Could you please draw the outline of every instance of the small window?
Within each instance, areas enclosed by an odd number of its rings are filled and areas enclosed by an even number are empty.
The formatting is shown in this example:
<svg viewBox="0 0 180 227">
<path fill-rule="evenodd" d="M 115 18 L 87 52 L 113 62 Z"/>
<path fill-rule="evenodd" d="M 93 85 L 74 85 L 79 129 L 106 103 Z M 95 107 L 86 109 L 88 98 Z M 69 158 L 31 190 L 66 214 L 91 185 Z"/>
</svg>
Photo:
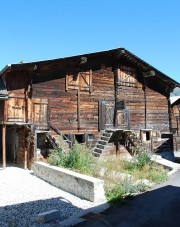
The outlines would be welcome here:
<svg viewBox="0 0 180 227">
<path fill-rule="evenodd" d="M 68 134 L 64 134 L 62 137 L 64 141 L 67 141 L 69 138 Z"/>
<path fill-rule="evenodd" d="M 91 94 L 92 84 L 92 71 L 90 70 L 91 71 L 84 72 L 72 73 L 68 73 L 70 74 L 66 75 L 66 90 L 78 90 L 78 89 L 82 91 L 89 91 Z"/>
<path fill-rule="evenodd" d="M 92 141 L 93 139 L 93 134 L 88 134 L 88 141 Z"/>
<path fill-rule="evenodd" d="M 151 137 L 152 131 L 150 130 L 144 129 L 146 130 L 141 130 L 141 139 L 143 142 L 148 141 L 152 140 L 151 139 Z"/>
<path fill-rule="evenodd" d="M 130 67 L 122 66 L 121 66 L 119 70 L 118 68 L 118 85 L 132 87 L 136 87 L 136 81 L 137 83 L 135 69 Z"/>
<path fill-rule="evenodd" d="M 79 143 L 84 143 L 85 141 L 84 134 L 75 134 L 74 137 L 75 135 L 75 140 Z"/>
<path fill-rule="evenodd" d="M 117 110 L 121 110 L 126 109 L 126 104 L 125 100 L 118 100 L 116 103 L 116 108 Z"/>
</svg>

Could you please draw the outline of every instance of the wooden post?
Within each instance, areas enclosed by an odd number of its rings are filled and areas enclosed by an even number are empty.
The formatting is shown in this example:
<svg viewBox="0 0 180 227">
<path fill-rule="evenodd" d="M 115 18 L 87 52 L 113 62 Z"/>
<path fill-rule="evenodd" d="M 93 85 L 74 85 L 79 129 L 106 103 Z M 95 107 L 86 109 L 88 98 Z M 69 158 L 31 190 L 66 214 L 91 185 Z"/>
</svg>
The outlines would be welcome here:
<svg viewBox="0 0 180 227">
<path fill-rule="evenodd" d="M 114 72 L 114 97 L 115 103 L 114 112 L 114 116 L 113 123 L 115 128 L 117 128 L 117 108 L 118 94 L 118 74 L 119 72 L 117 68 L 116 68 Z"/>
<path fill-rule="evenodd" d="M 145 130 L 147 127 L 147 98 L 146 85 L 146 79 L 144 76 L 144 96 L 145 110 Z"/>
<path fill-rule="evenodd" d="M 35 131 L 34 140 L 34 160 L 36 163 L 37 159 L 37 134 Z"/>
<path fill-rule="evenodd" d="M 77 114 L 78 126 L 78 130 L 80 130 L 80 86 L 79 89 L 77 91 Z"/>
<path fill-rule="evenodd" d="M 6 167 L 6 127 L 4 123 L 2 126 L 2 154 L 3 168 L 4 170 Z"/>
<path fill-rule="evenodd" d="M 27 148 L 25 148 L 24 159 L 24 169 L 27 169 L 28 164 L 27 159 L 27 151 L 28 153 Z"/>
</svg>

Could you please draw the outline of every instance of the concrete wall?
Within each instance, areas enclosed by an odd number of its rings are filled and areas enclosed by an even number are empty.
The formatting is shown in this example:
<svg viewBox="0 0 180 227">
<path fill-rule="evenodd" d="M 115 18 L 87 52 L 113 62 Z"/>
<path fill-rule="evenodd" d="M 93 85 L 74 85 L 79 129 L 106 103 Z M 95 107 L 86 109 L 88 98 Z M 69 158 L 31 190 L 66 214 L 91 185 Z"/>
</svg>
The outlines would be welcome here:
<svg viewBox="0 0 180 227">
<path fill-rule="evenodd" d="M 103 181 L 99 179 L 81 174 L 65 169 L 57 167 L 52 166 L 48 164 L 40 162 L 35 162 L 33 165 L 34 174 L 44 180 L 55 186 L 72 194 L 83 199 L 84 199 L 97 203 L 101 203 L 106 202 L 104 190 L 103 185 Z"/>
</svg>

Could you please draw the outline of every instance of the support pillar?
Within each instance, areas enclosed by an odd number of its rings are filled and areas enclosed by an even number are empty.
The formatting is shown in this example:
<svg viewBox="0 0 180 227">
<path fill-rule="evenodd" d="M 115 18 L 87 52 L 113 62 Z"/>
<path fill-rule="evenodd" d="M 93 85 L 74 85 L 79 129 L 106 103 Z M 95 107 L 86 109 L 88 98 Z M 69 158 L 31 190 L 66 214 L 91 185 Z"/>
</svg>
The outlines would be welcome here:
<svg viewBox="0 0 180 227">
<path fill-rule="evenodd" d="M 3 124 L 2 127 L 2 155 L 3 169 L 7 168 L 6 167 L 6 125 Z"/>
</svg>

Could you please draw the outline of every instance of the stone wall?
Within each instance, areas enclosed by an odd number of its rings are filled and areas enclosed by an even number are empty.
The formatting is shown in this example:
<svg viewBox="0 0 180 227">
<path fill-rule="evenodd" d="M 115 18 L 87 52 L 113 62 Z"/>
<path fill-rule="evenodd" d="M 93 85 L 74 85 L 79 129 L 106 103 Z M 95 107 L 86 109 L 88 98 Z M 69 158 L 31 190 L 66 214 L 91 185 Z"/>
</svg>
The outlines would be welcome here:
<svg viewBox="0 0 180 227">
<path fill-rule="evenodd" d="M 76 196 L 96 203 L 101 203 L 106 202 L 104 190 L 103 185 L 103 181 L 99 179 L 81 174 L 74 172 L 73 171 L 61 168 L 52 166 L 48 164 L 40 162 L 35 162 L 33 165 L 34 174 L 44 180 L 55 186 Z"/>
</svg>

